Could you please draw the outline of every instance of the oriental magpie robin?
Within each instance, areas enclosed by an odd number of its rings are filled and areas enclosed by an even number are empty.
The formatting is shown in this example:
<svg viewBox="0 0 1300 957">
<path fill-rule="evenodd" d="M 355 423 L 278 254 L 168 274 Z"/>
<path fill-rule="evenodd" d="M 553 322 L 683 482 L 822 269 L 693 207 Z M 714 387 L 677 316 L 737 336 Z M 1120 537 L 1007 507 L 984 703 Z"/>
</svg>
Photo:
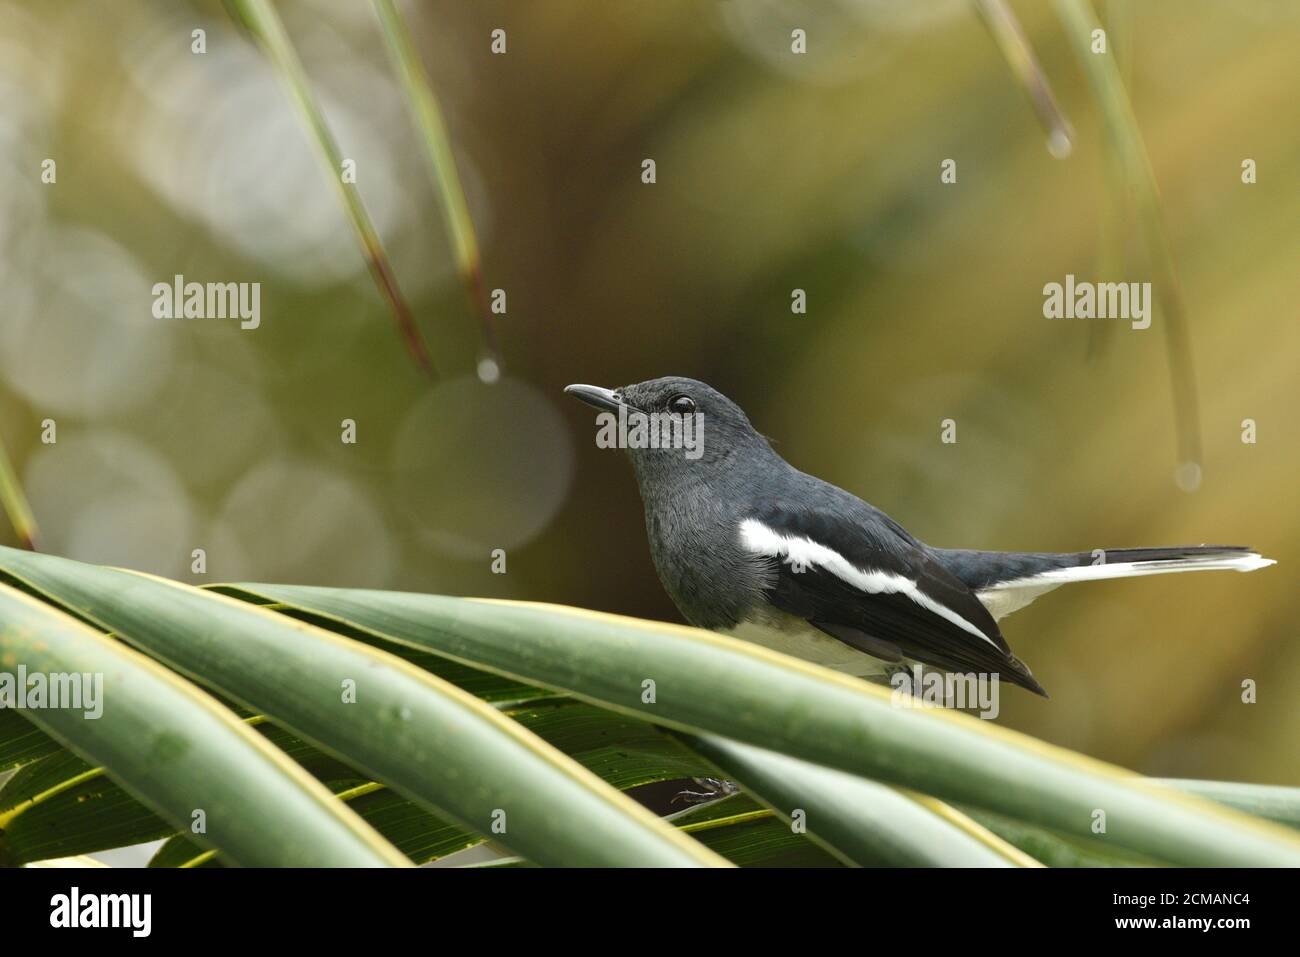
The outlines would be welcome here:
<svg viewBox="0 0 1300 957">
<path fill-rule="evenodd" d="M 996 621 L 1066 582 L 1199 570 L 1252 570 L 1274 563 L 1238 545 L 1133 548 L 1067 553 L 996 552 L 935 548 L 922 543 L 883 512 L 846 491 L 795 469 L 777 454 L 737 405 L 703 382 L 670 376 L 611 390 L 572 384 L 564 391 L 628 424 L 653 416 L 655 423 L 697 414 L 704 425 L 692 457 L 667 442 L 626 441 L 643 502 L 652 557 L 662 583 L 681 613 L 694 625 L 731 634 L 857 676 L 880 676 L 918 663 L 953 672 L 995 675 L 1043 696 L 1047 694 L 1004 640 Z"/>
</svg>

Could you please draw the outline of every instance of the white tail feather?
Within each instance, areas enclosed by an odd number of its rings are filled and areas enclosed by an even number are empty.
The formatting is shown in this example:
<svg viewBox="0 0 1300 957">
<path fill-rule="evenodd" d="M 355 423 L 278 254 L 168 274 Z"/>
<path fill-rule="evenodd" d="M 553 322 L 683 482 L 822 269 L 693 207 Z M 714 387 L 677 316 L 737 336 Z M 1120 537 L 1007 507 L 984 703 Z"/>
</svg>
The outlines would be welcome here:
<svg viewBox="0 0 1300 957">
<path fill-rule="evenodd" d="M 1275 564 L 1274 560 L 1264 558 L 1256 553 L 1234 553 L 1138 562 L 1101 563 L 1062 568 L 997 583 L 977 592 L 977 596 L 996 620 L 1025 606 L 1040 596 L 1066 583 L 1193 571 L 1228 570 L 1247 572 Z"/>
</svg>

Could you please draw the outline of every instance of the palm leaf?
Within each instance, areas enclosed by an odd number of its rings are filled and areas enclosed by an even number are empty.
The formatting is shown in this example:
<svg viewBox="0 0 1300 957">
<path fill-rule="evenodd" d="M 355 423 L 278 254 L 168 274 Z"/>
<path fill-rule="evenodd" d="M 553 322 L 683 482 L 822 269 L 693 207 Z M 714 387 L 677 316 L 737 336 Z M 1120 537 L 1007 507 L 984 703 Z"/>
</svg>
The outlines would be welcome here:
<svg viewBox="0 0 1300 957">
<path fill-rule="evenodd" d="M 1146 781 L 1136 775 L 954 712 L 897 708 L 887 691 L 816 666 L 708 632 L 558 606 L 386 592 L 279 585 L 237 585 L 236 590 L 269 598 L 410 646 L 558 690 L 680 730 L 709 732 L 951 801 L 989 809 L 1023 821 L 1090 838 L 1099 814 L 1105 814 L 1107 842 L 1174 863 L 1233 866 L 1300 864 L 1300 840 L 1285 829 Z M 654 681 L 655 701 L 642 700 L 646 680 Z"/>
<path fill-rule="evenodd" d="M 188 676 L 269 717 L 318 748 L 334 754 L 466 828 L 491 835 L 536 863 L 594 865 L 626 864 L 709 865 L 725 863 L 484 702 L 392 655 L 250 604 L 155 577 L 7 549 L 0 556 L 8 573 Z"/>
<path fill-rule="evenodd" d="M 58 754 L 27 765 L 0 788 L 0 813 L 34 793 L 59 791 L 59 799 L 46 801 L 28 811 L 8 832 L 10 859 L 16 864 L 55 855 L 83 854 L 172 836 L 176 829 L 138 803 L 99 770 L 55 745 Z M 503 712 L 620 790 L 652 782 L 709 774 L 709 765 L 648 724 L 558 696 L 521 707 L 503 706 Z M 319 780 L 415 863 L 423 863 L 479 843 L 483 838 L 432 813 L 412 801 L 371 781 L 365 773 L 319 750 L 284 729 L 255 716 L 246 720 L 269 742 Z M 214 853 L 180 835 L 159 852 L 160 866 L 182 866 L 179 862 L 210 861 Z"/>
<path fill-rule="evenodd" d="M 896 707 L 884 690 L 772 652 L 699 630 L 553 606 L 299 586 L 241 585 L 202 591 L 148 576 L 12 549 L 0 549 L 0 572 L 30 593 L 5 588 L 17 608 L 123 654 L 134 654 L 94 629 L 108 630 L 245 710 L 242 725 L 229 709 L 220 712 L 322 790 L 412 860 L 429 860 L 488 838 L 535 863 L 722 863 L 709 847 L 739 864 L 820 866 L 888 861 L 1033 863 L 1012 847 L 1052 864 L 1285 864 L 1300 861 L 1300 839 L 1290 830 L 950 711 Z M 129 784 L 130 773 L 75 736 L 95 722 L 78 721 L 53 738 L 69 743 L 71 754 L 9 719 L 0 728 L 0 754 L 22 768 L 0 793 L 0 809 L 46 795 L 7 822 L 24 859 L 80 854 L 86 842 L 141 840 L 169 826 L 174 835 L 154 862 L 196 865 L 243 862 L 218 839 L 194 844 L 178 819 Z M 716 765 L 773 808 L 806 811 L 811 835 L 799 834 L 769 808 L 757 806 L 716 816 L 702 808 L 662 822 L 614 790 L 671 778 L 706 775 Z M 1286 819 L 1297 804 L 1289 789 L 1218 788 L 1213 797 Z M 482 816 L 509 803 L 506 834 L 494 834 Z M 358 675 L 356 704 L 340 702 L 341 680 Z M 1106 833 L 1092 834 L 1097 810 L 1106 812 Z M 56 827 L 69 836 L 63 843 L 38 838 Z M 490 705 L 447 678 L 496 697 Z M 165 779 L 175 770 L 165 762 L 151 771 Z"/>
<path fill-rule="evenodd" d="M 1037 864 L 986 831 L 934 813 L 900 791 L 859 777 L 725 739 L 706 735 L 684 737 L 688 745 L 713 763 L 727 775 L 743 781 L 750 790 L 787 822 L 799 810 L 813 840 L 847 864 L 865 866 L 940 866 L 1001 867 Z"/>
<path fill-rule="evenodd" d="M 1182 779 L 1161 779 L 1159 783 L 1183 792 L 1220 803 L 1248 813 L 1294 827 L 1300 827 L 1300 788 L 1267 785 Z"/>
<path fill-rule="evenodd" d="M 103 714 L 96 719 L 69 708 L 41 708 L 25 711 L 28 718 L 91 764 L 112 767 L 115 779 L 174 827 L 189 830 L 195 810 L 203 810 L 207 832 L 199 840 L 222 847 L 238 864 L 294 863 L 303 866 L 403 865 L 405 859 L 300 768 L 270 746 L 213 699 L 154 662 L 11 587 L 0 584 L 0 674 L 15 677 L 20 664 L 30 673 L 103 675 Z M 64 793 L 47 788 L 33 791 L 0 813 L 0 855 L 29 810 Z"/>
</svg>

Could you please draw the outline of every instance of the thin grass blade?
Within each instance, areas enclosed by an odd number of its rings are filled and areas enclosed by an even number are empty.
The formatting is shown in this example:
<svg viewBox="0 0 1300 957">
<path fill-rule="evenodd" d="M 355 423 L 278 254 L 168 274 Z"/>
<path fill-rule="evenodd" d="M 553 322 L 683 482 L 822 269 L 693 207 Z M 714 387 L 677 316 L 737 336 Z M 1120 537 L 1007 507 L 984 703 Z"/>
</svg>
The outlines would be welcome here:
<svg viewBox="0 0 1300 957">
<path fill-rule="evenodd" d="M 1026 94 L 1036 115 L 1047 134 L 1047 147 L 1052 156 L 1062 160 L 1072 152 L 1074 133 L 1068 120 L 1062 112 L 1020 23 L 1004 0 L 975 0 L 976 9 L 1007 62 L 1013 74 Z"/>
<path fill-rule="evenodd" d="M 501 359 L 492 323 L 491 312 L 483 282 L 480 246 L 459 174 L 442 110 L 404 19 L 393 0 L 374 0 L 389 50 L 401 78 L 413 119 L 421 134 L 427 155 L 431 182 L 443 213 L 445 225 L 452 242 L 458 273 L 466 292 L 470 307 L 480 324 L 483 352 L 479 364 L 480 378 L 492 382 L 501 372 Z"/>
<path fill-rule="evenodd" d="M 409 352 L 424 373 L 436 378 L 436 369 L 404 296 L 381 240 L 362 201 L 356 183 L 345 182 L 342 176 L 343 157 L 313 94 L 301 62 L 272 3 L 267 0 L 226 0 L 226 4 L 259 44 L 275 68 L 305 124 L 322 162 L 327 179 L 333 184 L 348 216 L 375 284 L 388 303 Z"/>
<path fill-rule="evenodd" d="M 36 549 L 39 532 L 34 515 L 15 472 L 2 439 L 0 439 L 0 502 L 9 518 L 12 526 L 23 545 L 32 550 Z"/>
<path fill-rule="evenodd" d="M 1199 402 L 1185 300 L 1161 215 L 1159 192 L 1153 169 L 1111 45 L 1106 53 L 1092 53 L 1092 34 L 1101 27 L 1088 0 L 1055 0 L 1055 5 L 1101 111 L 1108 140 L 1119 161 L 1113 165 L 1122 171 L 1123 182 L 1112 182 L 1112 189 L 1131 196 L 1161 309 L 1175 415 L 1178 458 L 1175 479 L 1180 489 L 1194 491 L 1201 482 L 1202 447 Z"/>
</svg>

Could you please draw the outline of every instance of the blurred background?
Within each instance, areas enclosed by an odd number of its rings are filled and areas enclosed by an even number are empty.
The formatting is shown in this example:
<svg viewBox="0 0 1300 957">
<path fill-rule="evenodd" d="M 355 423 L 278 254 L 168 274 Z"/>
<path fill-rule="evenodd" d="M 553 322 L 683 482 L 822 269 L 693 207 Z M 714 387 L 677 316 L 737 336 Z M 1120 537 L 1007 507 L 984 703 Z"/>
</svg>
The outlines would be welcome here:
<svg viewBox="0 0 1300 957">
<path fill-rule="evenodd" d="M 1042 288 L 1051 281 L 1150 281 L 1139 230 L 1113 186 L 1099 105 L 1052 4 L 1011 3 L 1075 132 L 1074 151 L 1058 159 L 1006 59 L 967 0 L 402 2 L 444 112 L 482 251 L 484 287 L 506 291 L 500 382 L 478 380 L 478 322 L 465 297 L 420 142 L 370 3 L 284 0 L 279 9 L 442 376 L 434 383 L 410 359 L 300 117 L 270 64 L 217 0 L 0 0 L 0 433 L 39 524 L 43 551 L 200 582 L 260 580 L 516 597 L 680 621 L 654 576 L 634 481 L 621 453 L 596 449 L 593 413 L 560 393 L 570 381 L 614 386 L 672 373 L 702 378 L 736 399 L 791 463 L 862 495 L 932 545 L 1050 551 L 1206 542 L 1253 545 L 1279 565 L 1254 574 L 1183 575 L 1068 586 L 1002 622 L 1009 641 L 1052 694 L 1050 702 L 1007 690 L 1001 719 L 1009 726 L 1150 774 L 1300 785 L 1300 629 L 1297 399 L 1300 126 L 1295 121 L 1300 1 L 1149 0 L 1095 5 L 1124 60 L 1133 107 L 1158 182 L 1164 233 L 1181 281 L 1198 404 L 1176 410 L 1161 314 L 1145 332 L 1117 322 L 1045 320 Z M 261 282 L 261 328 L 244 331 L 233 321 L 154 319 L 151 286 L 179 274 L 195 282 Z M 1200 480 L 1178 480 L 1177 414 L 1200 425 Z M 790 53 L 794 28 L 807 31 L 808 54 Z M 207 574 L 191 573 L 192 549 L 206 549 Z M 1243 680 L 1258 682 L 1258 704 L 1241 703 Z M 944 159 L 957 160 L 957 183 L 939 182 Z M 342 419 L 356 420 L 357 444 L 340 441 Z M 957 422 L 956 444 L 940 442 L 941 420 Z M 505 29 L 507 53 L 492 54 L 490 32 Z M 192 30 L 206 30 L 206 54 L 191 53 Z M 806 290 L 807 313 L 791 313 L 793 289 Z M 492 574 L 492 549 L 507 553 L 507 573 Z M 1257 161 L 1258 183 L 1241 182 L 1245 158 Z M 57 182 L 41 183 L 44 159 L 57 160 Z M 640 181 L 645 158 L 656 160 L 656 183 Z M 40 441 L 44 420 L 55 420 L 57 443 Z"/>
</svg>

